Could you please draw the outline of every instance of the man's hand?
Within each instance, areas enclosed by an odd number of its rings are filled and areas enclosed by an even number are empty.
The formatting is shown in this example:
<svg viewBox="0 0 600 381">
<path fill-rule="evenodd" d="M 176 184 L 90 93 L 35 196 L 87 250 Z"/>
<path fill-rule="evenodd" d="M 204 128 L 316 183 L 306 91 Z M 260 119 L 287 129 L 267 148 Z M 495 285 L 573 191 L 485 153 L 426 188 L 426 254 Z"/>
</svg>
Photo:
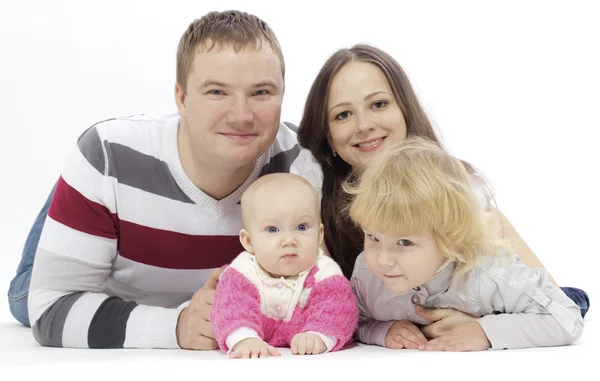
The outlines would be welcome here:
<svg viewBox="0 0 600 381">
<path fill-rule="evenodd" d="M 410 349 L 417 349 L 421 345 L 426 344 L 427 340 L 418 327 L 408 320 L 395 321 L 388 331 L 385 337 L 385 347 L 393 349 L 401 349 L 405 348 Z"/>
<path fill-rule="evenodd" d="M 290 347 L 293 354 L 305 355 L 306 354 L 320 354 L 326 351 L 327 349 L 326 345 L 323 341 L 320 336 L 312 333 L 300 333 L 295 335 L 292 339 Z"/>
<path fill-rule="evenodd" d="M 282 356 L 275 348 L 259 338 L 249 338 L 241 341 L 236 344 L 232 349 L 229 355 L 229 358 L 264 358 L 270 356 Z"/>
<path fill-rule="evenodd" d="M 212 272 L 209 278 L 202 288 L 195 292 L 188 306 L 179 315 L 176 331 L 178 344 L 182 349 L 205 350 L 213 350 L 218 349 L 210 319 L 210 314 L 214 300 L 214 296 L 219 277 L 223 270 L 222 268 L 216 268 Z"/>
<path fill-rule="evenodd" d="M 422 333 L 428 338 L 434 338 L 434 339 L 443 335 L 456 326 L 467 322 L 476 320 L 475 316 L 453 309 L 427 309 L 421 306 L 417 306 L 416 309 L 417 314 L 426 319 L 433 322 L 432 324 L 421 327 Z"/>
<path fill-rule="evenodd" d="M 427 344 L 419 346 L 419 350 L 430 351 L 478 351 L 490 349 L 491 345 L 487 337 L 480 324 L 476 321 L 471 321 L 457 325 L 437 338 L 430 341 Z"/>
</svg>

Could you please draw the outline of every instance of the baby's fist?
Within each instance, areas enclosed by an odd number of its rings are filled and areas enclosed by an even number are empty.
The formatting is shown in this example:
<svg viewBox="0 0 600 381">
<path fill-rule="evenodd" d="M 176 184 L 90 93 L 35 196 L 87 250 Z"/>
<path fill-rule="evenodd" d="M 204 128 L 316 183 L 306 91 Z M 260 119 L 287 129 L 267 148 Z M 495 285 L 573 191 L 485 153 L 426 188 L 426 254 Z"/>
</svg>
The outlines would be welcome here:
<svg viewBox="0 0 600 381">
<path fill-rule="evenodd" d="M 301 355 L 310 354 L 320 354 L 326 351 L 327 348 L 320 336 L 312 333 L 299 333 L 294 336 L 291 342 L 291 348 L 292 354 L 297 354 Z"/>
</svg>

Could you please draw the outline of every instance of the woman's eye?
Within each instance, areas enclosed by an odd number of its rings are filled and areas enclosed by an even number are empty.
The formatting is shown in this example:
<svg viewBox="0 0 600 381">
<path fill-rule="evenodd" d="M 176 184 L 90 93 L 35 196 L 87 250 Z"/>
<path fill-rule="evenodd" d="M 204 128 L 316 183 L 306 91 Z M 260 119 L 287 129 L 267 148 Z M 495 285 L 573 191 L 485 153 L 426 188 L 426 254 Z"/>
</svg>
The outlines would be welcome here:
<svg viewBox="0 0 600 381">
<path fill-rule="evenodd" d="M 307 226 L 304 224 L 300 224 L 297 228 L 297 230 L 301 231 L 305 231 L 307 230 Z"/>
<path fill-rule="evenodd" d="M 388 102 L 384 101 L 378 101 L 374 103 L 373 103 L 372 107 L 378 109 L 383 108 L 387 106 Z"/>
<path fill-rule="evenodd" d="M 274 233 L 278 231 L 278 229 L 277 228 L 273 226 L 269 226 L 267 229 L 268 232 L 270 233 Z"/>
<path fill-rule="evenodd" d="M 350 117 L 351 113 L 347 111 L 345 111 L 336 115 L 335 120 L 342 120 L 346 119 Z"/>
<path fill-rule="evenodd" d="M 403 246 L 408 246 L 412 245 L 412 242 L 410 240 L 404 239 L 402 239 L 398 241 L 398 245 Z"/>
</svg>

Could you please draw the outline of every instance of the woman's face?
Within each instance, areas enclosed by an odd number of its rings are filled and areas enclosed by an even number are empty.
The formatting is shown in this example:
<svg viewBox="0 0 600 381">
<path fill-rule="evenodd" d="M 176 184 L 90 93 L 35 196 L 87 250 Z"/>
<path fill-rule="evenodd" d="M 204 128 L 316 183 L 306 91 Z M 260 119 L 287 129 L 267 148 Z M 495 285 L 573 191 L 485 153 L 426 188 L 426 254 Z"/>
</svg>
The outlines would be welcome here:
<svg viewBox="0 0 600 381">
<path fill-rule="evenodd" d="M 332 79 L 327 107 L 331 148 L 350 166 L 367 165 L 389 146 L 406 138 L 407 130 L 404 116 L 396 101 L 389 83 L 381 70 L 373 64 L 359 61 L 351 61 L 343 66 Z"/>
</svg>

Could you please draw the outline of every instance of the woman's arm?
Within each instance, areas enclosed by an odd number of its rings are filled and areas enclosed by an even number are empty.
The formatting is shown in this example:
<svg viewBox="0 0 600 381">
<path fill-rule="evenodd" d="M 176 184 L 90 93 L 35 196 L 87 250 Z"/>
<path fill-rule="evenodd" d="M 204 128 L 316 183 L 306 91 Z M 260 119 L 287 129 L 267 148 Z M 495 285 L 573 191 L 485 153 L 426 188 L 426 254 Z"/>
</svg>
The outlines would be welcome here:
<svg viewBox="0 0 600 381">
<path fill-rule="evenodd" d="M 510 244 L 519 257 L 523 264 L 532 269 L 544 267 L 542 263 L 525 242 L 505 216 L 496 208 L 491 208 L 491 212 L 496 219 L 498 219 L 501 227 L 500 235 Z M 557 284 L 549 273 L 549 281 L 556 286 L 558 286 Z"/>
</svg>

